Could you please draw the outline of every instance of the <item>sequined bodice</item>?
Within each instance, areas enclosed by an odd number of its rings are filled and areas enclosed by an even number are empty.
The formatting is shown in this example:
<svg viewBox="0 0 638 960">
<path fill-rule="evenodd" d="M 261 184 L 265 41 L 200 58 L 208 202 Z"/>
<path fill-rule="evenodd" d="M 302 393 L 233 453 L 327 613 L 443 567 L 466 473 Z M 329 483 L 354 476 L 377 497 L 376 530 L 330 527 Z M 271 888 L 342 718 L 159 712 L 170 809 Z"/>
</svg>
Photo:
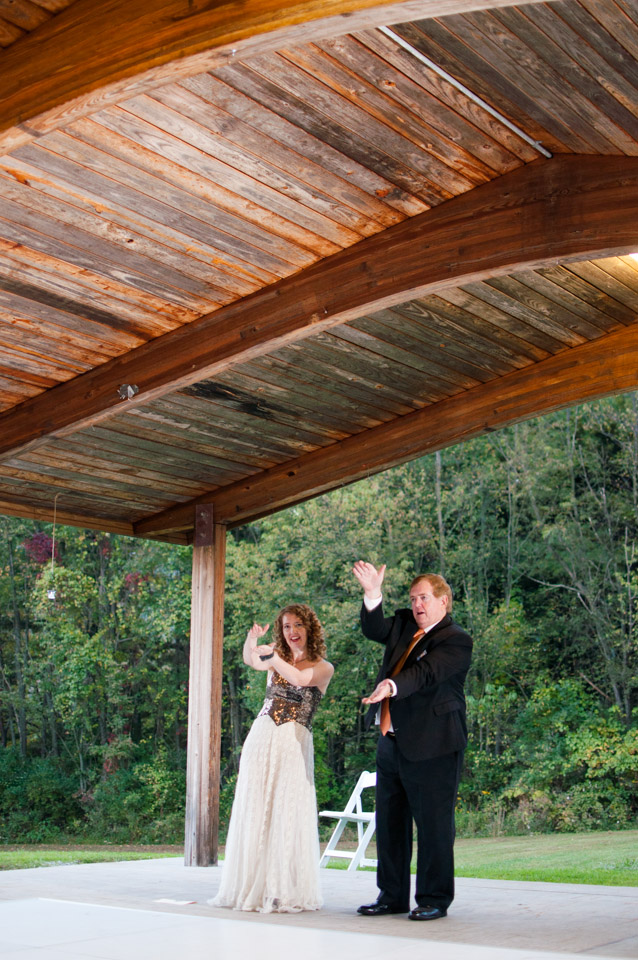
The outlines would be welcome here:
<svg viewBox="0 0 638 960">
<path fill-rule="evenodd" d="M 312 729 L 312 720 L 323 694 L 318 687 L 311 686 L 307 687 L 295 686 L 273 670 L 269 682 L 264 703 L 259 716 L 269 715 L 277 725 L 292 721 L 296 721 L 310 730 Z"/>
</svg>

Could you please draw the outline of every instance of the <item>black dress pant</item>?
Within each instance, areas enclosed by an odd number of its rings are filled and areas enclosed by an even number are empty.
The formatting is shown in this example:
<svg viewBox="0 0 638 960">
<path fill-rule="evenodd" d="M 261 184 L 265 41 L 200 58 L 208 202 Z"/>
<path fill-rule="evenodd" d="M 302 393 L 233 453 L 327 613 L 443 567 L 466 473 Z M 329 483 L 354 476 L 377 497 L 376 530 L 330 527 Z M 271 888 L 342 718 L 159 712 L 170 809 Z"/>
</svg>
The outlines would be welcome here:
<svg viewBox="0 0 638 960">
<path fill-rule="evenodd" d="M 412 853 L 413 820 L 417 829 L 417 855 L 416 904 L 447 908 L 454 898 L 454 866 L 453 849 L 455 834 L 454 814 L 463 758 L 463 750 L 421 761 L 410 761 L 401 755 L 394 737 L 380 735 L 377 751 L 376 830 L 378 864 L 377 879 L 381 900 L 408 911 L 410 900 L 410 868 Z"/>
</svg>

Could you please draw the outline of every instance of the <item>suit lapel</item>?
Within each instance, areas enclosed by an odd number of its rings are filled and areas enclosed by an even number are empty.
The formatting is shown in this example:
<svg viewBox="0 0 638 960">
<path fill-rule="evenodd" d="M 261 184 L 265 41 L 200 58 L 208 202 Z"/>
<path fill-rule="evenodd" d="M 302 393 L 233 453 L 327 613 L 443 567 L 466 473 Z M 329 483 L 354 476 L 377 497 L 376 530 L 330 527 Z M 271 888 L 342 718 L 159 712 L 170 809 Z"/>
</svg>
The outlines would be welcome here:
<svg viewBox="0 0 638 960">
<path fill-rule="evenodd" d="M 392 671 L 412 641 L 414 634 L 418 628 L 417 623 L 410 624 L 408 623 L 402 631 L 398 641 L 391 654 L 386 670 L 386 675 L 390 676 Z M 411 662 L 415 655 L 422 650 L 429 634 L 427 634 L 420 639 L 411 652 L 406 663 Z"/>
<path fill-rule="evenodd" d="M 446 616 L 427 633 L 425 639 L 428 641 L 427 646 L 429 650 L 435 647 L 444 640 L 443 632 L 443 628 L 447 627 L 452 622 L 448 613 Z"/>
<path fill-rule="evenodd" d="M 410 654 L 403 669 L 414 661 L 425 649 L 429 650 L 437 645 L 443 638 L 439 635 L 442 628 L 448 625 L 451 621 L 449 614 L 448 614 L 420 639 Z M 415 622 L 406 624 L 401 633 L 398 641 L 391 654 L 386 670 L 386 676 L 390 676 L 392 670 L 412 640 L 414 634 L 418 628 L 417 624 Z"/>
</svg>

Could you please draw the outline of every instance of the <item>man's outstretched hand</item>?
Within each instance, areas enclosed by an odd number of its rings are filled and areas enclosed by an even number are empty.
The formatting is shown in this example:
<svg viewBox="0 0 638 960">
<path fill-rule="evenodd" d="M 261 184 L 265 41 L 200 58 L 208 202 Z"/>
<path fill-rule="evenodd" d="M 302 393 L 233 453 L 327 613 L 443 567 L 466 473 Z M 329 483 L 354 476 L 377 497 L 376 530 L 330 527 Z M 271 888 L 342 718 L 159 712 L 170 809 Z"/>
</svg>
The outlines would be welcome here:
<svg viewBox="0 0 638 960">
<path fill-rule="evenodd" d="M 388 679 L 383 679 L 377 686 L 370 696 L 361 699 L 364 704 L 370 704 L 377 703 L 391 696 L 393 692 L 393 688 L 392 685 Z"/>
</svg>

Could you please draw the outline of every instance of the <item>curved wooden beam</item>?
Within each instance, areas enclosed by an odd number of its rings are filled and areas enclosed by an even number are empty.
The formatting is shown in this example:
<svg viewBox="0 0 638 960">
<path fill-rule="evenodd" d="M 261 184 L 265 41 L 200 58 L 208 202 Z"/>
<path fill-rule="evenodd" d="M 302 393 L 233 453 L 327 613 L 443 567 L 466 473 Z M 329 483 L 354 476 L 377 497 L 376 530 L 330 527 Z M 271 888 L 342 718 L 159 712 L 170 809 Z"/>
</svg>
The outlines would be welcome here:
<svg viewBox="0 0 638 960">
<path fill-rule="evenodd" d="M 511 6 L 516 0 L 401 0 L 395 3 L 380 0 L 245 0 L 241 3 L 203 0 L 77 0 L 72 5 L 0 54 L 3 95 L 0 105 L 0 156 L 73 120 L 167 82 L 214 69 L 231 58 L 243 58 L 287 44 L 301 43 L 385 24 L 465 12 L 476 8 Z"/>
<path fill-rule="evenodd" d="M 638 388 L 638 323 L 560 354 L 350 438 L 206 495 L 205 499 L 213 503 L 217 520 L 235 527 L 327 491 L 442 448 L 531 417 L 607 395 Z M 470 224 L 463 216 L 456 220 L 456 246 L 463 251 L 466 276 L 459 276 L 459 262 L 450 262 L 448 247 L 441 262 L 436 256 L 437 229 L 431 231 L 428 244 L 423 237 L 417 256 L 430 255 L 441 268 L 447 257 L 448 276 L 456 283 L 476 278 L 471 269 L 482 264 L 472 244 L 495 228 L 494 242 L 502 248 L 502 257 L 518 260 L 511 270 L 567 259 L 576 233 L 590 229 L 619 210 L 620 196 L 609 207 L 592 180 L 573 183 L 580 201 L 576 206 L 564 196 L 570 213 L 554 193 L 554 201 L 543 199 L 529 169 L 516 175 L 523 195 L 523 180 L 527 183 L 532 210 L 525 210 L 521 194 L 507 211 L 507 220 L 487 214 Z M 142 536 L 188 529 L 193 523 L 195 501 L 136 524 L 135 533 Z M 638 214 L 633 175 L 625 168 L 616 185 Z M 630 241 L 618 253 L 638 248 L 638 226 L 626 232 L 617 221 L 611 232 Z M 563 167 L 561 177 L 572 165 L 572 157 L 553 162 L 545 174 L 557 174 L 557 165 Z M 593 258 L 610 254 L 609 246 L 589 252 Z M 444 230 L 455 232 L 454 216 L 448 218 Z M 539 162 L 533 165 L 540 174 L 549 165 Z M 514 231 L 519 245 L 516 255 L 511 245 Z M 460 201 L 452 201 L 447 212 L 460 207 Z M 516 227 L 505 232 L 503 228 L 508 219 Z"/>
<path fill-rule="evenodd" d="M 60 385 L 0 415 L 0 456 L 5 458 L 44 444 L 49 437 L 68 435 L 119 413 L 124 406 L 140 406 L 178 389 L 219 374 L 223 370 L 362 315 L 462 283 L 573 259 L 585 259 L 625 254 L 638 247 L 638 158 L 561 156 L 549 161 L 539 160 L 368 239 L 293 276 L 152 341 L 81 376 Z M 137 386 L 139 392 L 131 400 L 120 400 L 117 389 L 126 384 Z"/>
<path fill-rule="evenodd" d="M 529 418 L 607 395 L 638 389 L 638 329 L 637 325 L 622 329 L 597 340 L 566 351 L 516 372 L 349 438 L 207 495 L 205 499 L 212 503 L 218 521 L 232 527 L 253 521 L 284 508 L 435 451 Z M 134 525 L 135 534 L 140 536 L 158 535 L 194 527 L 195 505 L 195 501 Z"/>
</svg>

